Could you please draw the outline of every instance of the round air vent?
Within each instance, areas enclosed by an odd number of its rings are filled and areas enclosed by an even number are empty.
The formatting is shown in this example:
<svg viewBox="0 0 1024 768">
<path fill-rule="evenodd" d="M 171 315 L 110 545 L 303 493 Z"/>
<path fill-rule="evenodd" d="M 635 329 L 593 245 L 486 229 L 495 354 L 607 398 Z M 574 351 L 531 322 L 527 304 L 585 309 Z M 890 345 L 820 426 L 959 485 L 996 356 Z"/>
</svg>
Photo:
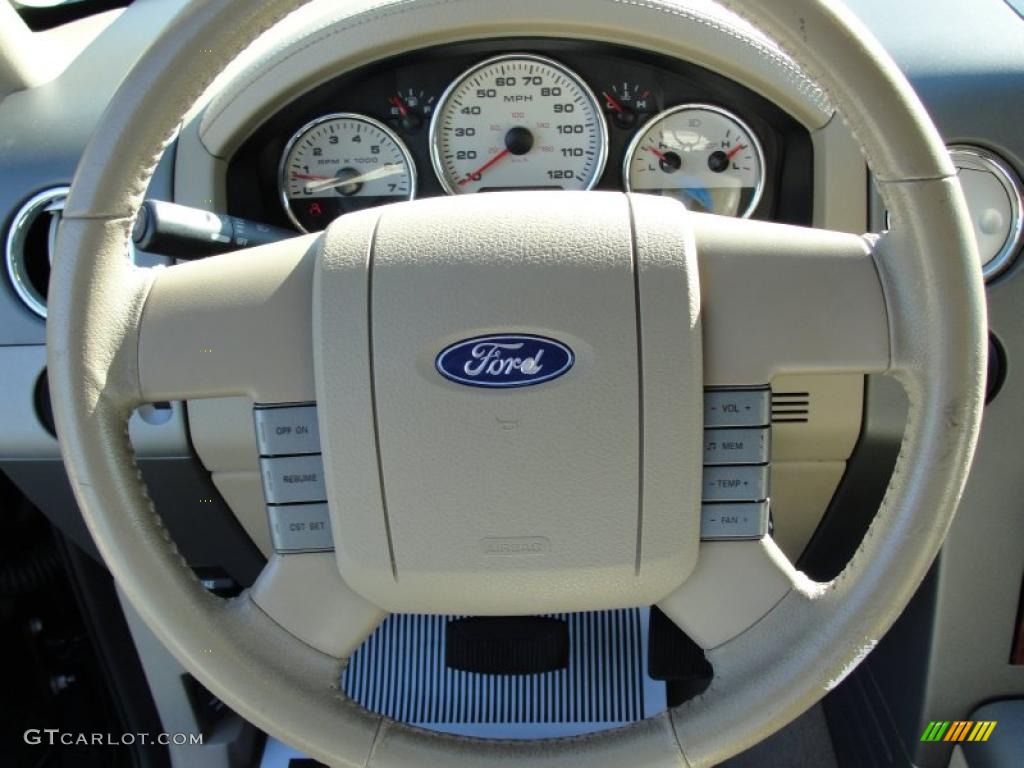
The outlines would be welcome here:
<svg viewBox="0 0 1024 768">
<path fill-rule="evenodd" d="M 1020 179 L 1013 168 L 1000 157 L 979 147 L 964 145 L 954 145 L 949 148 L 951 157 L 957 169 L 975 231 L 985 279 L 991 280 L 1006 270 L 1016 257 L 1024 240 L 1024 192 Z"/>
<path fill-rule="evenodd" d="M 69 187 L 57 187 L 37 194 L 24 203 L 13 219 L 7 234 L 5 254 L 6 268 L 13 287 L 19 297 L 32 312 L 45 319 L 47 315 L 46 296 L 57 230 L 68 193 Z"/>
</svg>

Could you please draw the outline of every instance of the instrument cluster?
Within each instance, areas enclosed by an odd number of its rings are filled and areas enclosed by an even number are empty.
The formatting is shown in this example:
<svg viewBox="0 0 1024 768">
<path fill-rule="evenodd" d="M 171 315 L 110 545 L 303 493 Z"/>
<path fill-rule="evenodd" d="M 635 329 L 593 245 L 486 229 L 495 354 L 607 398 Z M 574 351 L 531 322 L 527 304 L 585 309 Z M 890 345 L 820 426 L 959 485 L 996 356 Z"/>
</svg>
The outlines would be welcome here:
<svg viewBox="0 0 1024 768">
<path fill-rule="evenodd" d="M 419 197 L 524 189 L 582 190 L 613 189 L 675 197 L 693 211 L 810 224 L 811 211 L 811 144 L 807 131 L 770 102 L 738 84 L 697 66 L 632 49 L 577 41 L 527 39 L 456 44 L 409 54 L 340 76 L 308 92 L 262 123 L 231 160 L 228 171 L 229 212 L 306 231 L 319 231 L 336 217 L 364 208 Z"/>
</svg>

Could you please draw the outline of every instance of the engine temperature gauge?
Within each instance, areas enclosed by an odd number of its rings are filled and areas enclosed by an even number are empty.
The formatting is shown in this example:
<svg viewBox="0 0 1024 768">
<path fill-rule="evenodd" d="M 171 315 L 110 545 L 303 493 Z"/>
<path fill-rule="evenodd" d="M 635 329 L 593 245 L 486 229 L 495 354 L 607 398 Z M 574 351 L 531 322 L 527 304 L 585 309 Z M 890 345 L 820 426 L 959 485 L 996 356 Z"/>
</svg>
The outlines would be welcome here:
<svg viewBox="0 0 1024 768">
<path fill-rule="evenodd" d="M 637 83 L 625 81 L 612 85 L 601 93 L 605 109 L 613 124 L 622 129 L 631 129 L 655 109 L 653 93 L 650 89 Z"/>
<path fill-rule="evenodd" d="M 763 193 L 765 166 L 763 150 L 757 137 L 749 127 L 732 113 L 718 107 L 704 104 L 688 104 L 666 110 L 649 121 L 635 136 L 627 152 L 623 174 L 627 191 L 648 193 L 676 197 L 691 210 L 746 218 L 756 209 Z"/>
</svg>

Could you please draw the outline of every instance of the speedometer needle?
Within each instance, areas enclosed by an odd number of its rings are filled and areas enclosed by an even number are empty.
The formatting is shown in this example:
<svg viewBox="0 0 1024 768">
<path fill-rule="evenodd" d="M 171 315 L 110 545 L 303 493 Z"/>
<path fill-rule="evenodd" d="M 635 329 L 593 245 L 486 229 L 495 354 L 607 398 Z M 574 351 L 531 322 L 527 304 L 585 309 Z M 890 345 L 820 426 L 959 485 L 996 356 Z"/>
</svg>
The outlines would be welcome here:
<svg viewBox="0 0 1024 768">
<path fill-rule="evenodd" d="M 506 148 L 486 162 L 475 171 L 469 174 L 457 183 L 460 187 L 465 185 L 471 181 L 476 180 L 487 170 L 493 166 L 505 157 L 510 154 L 510 150 Z"/>
</svg>

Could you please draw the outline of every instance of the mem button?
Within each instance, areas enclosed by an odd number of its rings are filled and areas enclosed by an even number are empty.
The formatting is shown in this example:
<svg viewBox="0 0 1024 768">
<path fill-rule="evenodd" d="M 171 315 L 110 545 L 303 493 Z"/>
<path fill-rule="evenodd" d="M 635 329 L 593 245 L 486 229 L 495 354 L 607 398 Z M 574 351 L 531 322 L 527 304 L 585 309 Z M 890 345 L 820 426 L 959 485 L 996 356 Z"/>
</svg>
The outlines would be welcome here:
<svg viewBox="0 0 1024 768">
<path fill-rule="evenodd" d="M 760 501 L 768 498 L 768 484 L 769 468 L 765 466 L 713 466 L 703 468 L 703 501 Z"/>
<path fill-rule="evenodd" d="M 705 465 L 742 464 L 763 464 L 769 461 L 768 440 L 769 428 L 720 428 L 704 430 L 704 441 L 703 460 Z"/>
<path fill-rule="evenodd" d="M 746 540 L 763 538 L 768 533 L 768 501 L 759 502 L 702 504 L 701 540 Z"/>
<path fill-rule="evenodd" d="M 704 391 L 704 427 L 745 427 L 766 426 L 770 424 L 770 389 L 740 389 L 734 390 L 715 389 Z"/>
<path fill-rule="evenodd" d="M 326 503 L 268 506 L 268 514 L 274 550 L 281 553 L 328 551 L 334 548 L 329 517 L 328 507 Z"/>
<path fill-rule="evenodd" d="M 326 494 L 321 455 L 260 459 L 261 471 L 266 499 L 269 504 L 286 504 L 303 502 L 326 501 Z"/>
<path fill-rule="evenodd" d="M 319 438 L 316 405 L 309 405 L 274 407 L 257 407 L 254 413 L 258 446 L 260 455 L 267 456 L 305 454 L 315 454 L 321 451 Z"/>
</svg>

